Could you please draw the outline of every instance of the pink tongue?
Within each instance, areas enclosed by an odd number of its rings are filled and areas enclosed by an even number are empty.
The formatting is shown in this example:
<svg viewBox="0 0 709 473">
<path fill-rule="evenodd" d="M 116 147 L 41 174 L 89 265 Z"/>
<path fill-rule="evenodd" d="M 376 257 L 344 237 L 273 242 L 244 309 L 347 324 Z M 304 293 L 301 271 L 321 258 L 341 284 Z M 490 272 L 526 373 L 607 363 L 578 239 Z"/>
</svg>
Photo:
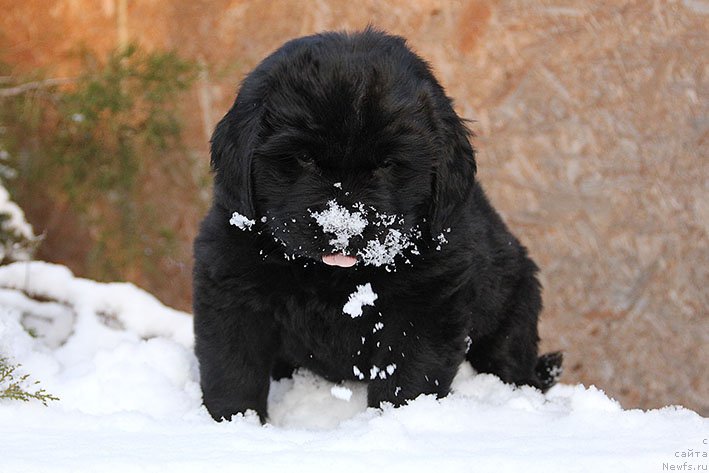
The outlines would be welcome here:
<svg viewBox="0 0 709 473">
<path fill-rule="evenodd" d="M 345 255 L 341 253 L 334 254 L 323 255 L 322 258 L 323 263 L 332 266 L 347 267 L 351 267 L 355 265 L 358 260 L 354 257 Z"/>
</svg>

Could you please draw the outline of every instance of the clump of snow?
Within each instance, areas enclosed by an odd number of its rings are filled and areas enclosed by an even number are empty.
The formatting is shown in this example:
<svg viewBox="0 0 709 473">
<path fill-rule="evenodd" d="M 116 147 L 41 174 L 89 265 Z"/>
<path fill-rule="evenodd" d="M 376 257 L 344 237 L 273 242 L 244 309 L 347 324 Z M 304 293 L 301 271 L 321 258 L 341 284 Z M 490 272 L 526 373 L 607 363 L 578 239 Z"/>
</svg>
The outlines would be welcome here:
<svg viewBox="0 0 709 473">
<path fill-rule="evenodd" d="M 449 243 L 444 233 L 442 231 L 436 238 L 437 242 L 438 240 L 438 246 L 437 244 L 436 250 L 440 251 L 442 249 L 442 245 Z M 447 233 L 450 233 L 451 229 L 452 228 L 448 228 L 444 231 Z"/>
<path fill-rule="evenodd" d="M 338 399 L 343 400 L 349 402 L 352 397 L 352 390 L 344 386 L 334 385 L 336 386 L 332 386 L 331 391 L 332 396 Z"/>
<path fill-rule="evenodd" d="M 26 239 L 31 239 L 35 238 L 32 226 L 25 219 L 24 213 L 20 207 L 11 200 L 8 192 L 5 187 L 0 185 L 0 214 L 7 215 L 7 220 L 2 223 L 4 230 L 15 234 Z"/>
<path fill-rule="evenodd" d="M 396 256 L 401 255 L 405 249 L 417 247 L 408 235 L 403 233 L 397 229 L 389 229 L 385 237 L 383 242 L 376 239 L 368 241 L 367 246 L 362 250 L 358 252 L 358 255 L 364 263 L 375 266 L 390 265 L 394 263 Z"/>
<path fill-rule="evenodd" d="M 343 313 L 349 314 L 353 319 L 361 316 L 363 312 L 362 307 L 366 305 L 370 306 L 374 306 L 374 301 L 379 297 L 373 291 L 370 283 L 366 283 L 365 285 L 357 285 L 356 291 L 349 295 L 348 301 L 343 307 Z"/>
<path fill-rule="evenodd" d="M 358 366 L 354 365 L 353 366 L 353 373 L 358 379 L 363 380 L 365 379 L 364 373 L 362 373 Z"/>
<path fill-rule="evenodd" d="M 394 363 L 388 365 L 382 369 L 375 365 L 370 368 L 370 379 L 373 380 L 377 378 L 384 379 L 391 375 L 396 371 L 397 365 Z"/>
<path fill-rule="evenodd" d="M 250 230 L 253 225 L 255 224 L 255 220 L 250 219 L 243 215 L 238 212 L 233 212 L 233 213 L 229 221 L 230 224 L 233 225 L 242 230 Z"/>
<path fill-rule="evenodd" d="M 330 200 L 327 205 L 327 208 L 321 212 L 310 212 L 311 217 L 321 226 L 323 232 L 335 234 L 335 238 L 330 240 L 330 244 L 334 246 L 336 250 L 344 250 L 349 244 L 351 237 L 361 235 L 367 225 L 367 221 L 362 211 L 351 211 L 341 206 L 334 200 Z"/>
<path fill-rule="evenodd" d="M 695 452 L 705 452 L 709 420 L 679 406 L 648 411 L 626 410 L 595 387 L 557 385 L 545 394 L 528 387 L 514 388 L 491 375 L 475 373 L 467 362 L 462 364 L 446 399 L 424 394 L 401 407 L 367 408 L 367 383 L 350 381 L 335 385 L 307 371 L 299 369 L 292 378 L 272 382 L 268 403 L 270 416 L 269 425 L 262 426 L 252 411 L 235 417 L 232 422 L 215 423 L 202 405 L 196 360 L 192 352 L 192 327 L 190 315 L 169 309 L 133 285 L 97 283 L 77 278 L 60 266 L 32 262 L 0 267 L 0 350 L 60 400 L 45 407 L 40 402 L 20 403 L 0 400 L 0 446 L 2 473 L 95 471 L 123 473 L 127 471 L 176 472 L 231 470 L 266 472 L 296 468 L 308 472 L 359 471 L 369 463 L 384 471 L 393 471 L 570 472 L 640 472 L 674 470 L 701 470 L 707 460 Z M 35 339 L 24 330 L 25 311 L 61 322 L 41 328 L 50 332 L 60 327 L 61 336 L 42 333 Z M 373 383 L 381 382 L 379 373 L 395 374 L 393 364 L 379 370 Z M 401 396 L 402 386 L 392 386 L 392 395 Z"/>
</svg>

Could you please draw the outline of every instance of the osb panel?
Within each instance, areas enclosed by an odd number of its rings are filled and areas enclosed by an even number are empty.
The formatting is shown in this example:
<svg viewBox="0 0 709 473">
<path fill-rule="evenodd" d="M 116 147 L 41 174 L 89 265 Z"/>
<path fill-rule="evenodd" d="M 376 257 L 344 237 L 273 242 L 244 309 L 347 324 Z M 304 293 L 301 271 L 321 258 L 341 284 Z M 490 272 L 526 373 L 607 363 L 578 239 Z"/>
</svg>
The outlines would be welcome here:
<svg viewBox="0 0 709 473">
<path fill-rule="evenodd" d="M 227 109 L 239 80 L 260 58 L 289 38 L 322 30 L 359 28 L 372 24 L 407 37 L 414 48 L 431 63 L 464 117 L 471 118 L 479 160 L 479 176 L 492 200 L 541 266 L 546 302 L 541 329 L 544 349 L 564 349 L 568 368 L 563 381 L 598 385 L 629 407 L 654 407 L 677 402 L 709 415 L 709 290 L 709 217 L 708 88 L 709 3 L 701 0 L 616 2 L 556 1 L 387 1 L 261 1 L 154 0 L 128 3 L 127 35 L 151 47 L 173 47 L 208 66 L 186 108 L 196 110 L 188 126 L 188 142 L 205 157 L 208 131 Z M 102 51 L 113 47 L 117 41 L 116 0 L 0 1 L 0 29 L 4 37 L 3 58 L 26 70 L 42 66 L 63 75 L 72 72 L 71 52 L 80 41 Z M 178 272 L 166 281 L 138 281 L 173 305 L 189 307 L 189 244 L 200 216 L 182 215 L 179 224 L 184 249 Z M 184 196 L 185 202 L 206 196 Z"/>
</svg>

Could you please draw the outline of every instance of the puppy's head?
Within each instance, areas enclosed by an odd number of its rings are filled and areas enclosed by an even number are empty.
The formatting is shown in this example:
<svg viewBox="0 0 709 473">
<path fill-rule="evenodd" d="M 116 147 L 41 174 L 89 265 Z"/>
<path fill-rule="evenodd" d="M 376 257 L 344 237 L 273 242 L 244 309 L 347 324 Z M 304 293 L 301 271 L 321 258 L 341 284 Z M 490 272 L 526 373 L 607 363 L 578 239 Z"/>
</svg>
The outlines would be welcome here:
<svg viewBox="0 0 709 473">
<path fill-rule="evenodd" d="M 233 107 L 217 126 L 212 141 L 212 165 L 215 172 L 215 198 L 220 205 L 263 223 L 267 231 L 287 248 L 285 253 L 348 267 L 357 261 L 372 265 L 393 264 L 396 257 L 418 252 L 417 240 L 439 234 L 443 228 L 454 225 L 456 206 L 463 201 L 473 185 L 476 164 L 466 129 L 426 63 L 407 48 L 403 39 L 369 29 L 354 35 L 331 33 L 292 40 L 262 62 L 244 81 Z"/>
</svg>

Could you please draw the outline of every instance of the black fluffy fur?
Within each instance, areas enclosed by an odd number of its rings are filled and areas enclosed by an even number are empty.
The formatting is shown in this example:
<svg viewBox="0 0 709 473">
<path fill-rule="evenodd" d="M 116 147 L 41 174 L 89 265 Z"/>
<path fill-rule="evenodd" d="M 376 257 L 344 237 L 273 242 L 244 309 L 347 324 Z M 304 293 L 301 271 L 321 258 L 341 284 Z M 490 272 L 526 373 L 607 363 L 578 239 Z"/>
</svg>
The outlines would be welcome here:
<svg viewBox="0 0 709 473">
<path fill-rule="evenodd" d="M 245 78 L 234 104 L 213 133 L 211 153 L 215 177 L 213 206 L 203 222 L 195 244 L 194 293 L 194 324 L 204 403 L 217 421 L 252 408 L 265 422 L 270 379 L 289 376 L 295 368 L 304 367 L 334 382 L 356 379 L 354 365 L 368 380 L 368 405 L 377 407 L 384 401 L 399 405 L 424 393 L 445 396 L 460 363 L 467 359 L 477 371 L 498 375 L 504 382 L 529 385 L 545 390 L 554 384 L 561 365 L 560 353 L 538 358 L 537 320 L 542 306 L 536 266 L 493 209 L 475 178 L 476 166 L 468 131 L 426 63 L 408 49 L 403 39 L 370 29 L 354 34 L 329 33 L 291 40 L 262 62 Z M 359 204 L 399 218 L 389 226 L 415 237 L 416 250 L 408 249 L 391 264 L 378 266 L 361 261 L 352 268 L 326 266 L 321 256 L 338 251 L 310 214 L 324 209 L 332 198 L 348 210 Z M 358 285 L 369 283 L 379 298 L 356 319 L 343 313 L 343 306 Z M 355 255 L 372 239 L 383 240 L 385 229 L 372 224 L 359 237 L 352 238 L 345 252 Z M 228 222 L 235 211 L 256 221 L 250 230 L 241 230 Z M 370 368 L 397 365 L 393 373 L 370 378 Z"/>
</svg>

